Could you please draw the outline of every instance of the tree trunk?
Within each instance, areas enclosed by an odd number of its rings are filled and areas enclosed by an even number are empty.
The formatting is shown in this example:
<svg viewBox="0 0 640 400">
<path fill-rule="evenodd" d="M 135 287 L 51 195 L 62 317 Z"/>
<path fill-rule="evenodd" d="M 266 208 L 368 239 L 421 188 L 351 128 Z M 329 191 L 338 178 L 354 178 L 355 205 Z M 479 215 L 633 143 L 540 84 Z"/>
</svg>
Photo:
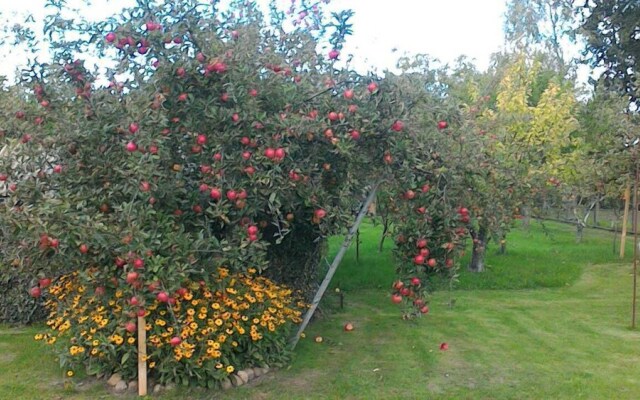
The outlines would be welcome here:
<svg viewBox="0 0 640 400">
<path fill-rule="evenodd" d="M 585 224 L 581 222 L 583 221 L 578 221 L 576 225 L 576 242 L 580 244 L 583 238 L 583 235 Z"/>
<path fill-rule="evenodd" d="M 485 227 L 481 225 L 476 233 L 476 231 L 471 229 L 470 233 L 473 240 L 472 252 L 472 256 L 469 265 L 468 269 L 472 272 L 484 272 L 484 262 L 486 247 L 487 232 Z"/>
<path fill-rule="evenodd" d="M 528 206 L 523 206 L 521 207 L 522 215 L 522 222 L 523 228 L 527 229 L 527 231 L 530 227 L 530 221 L 531 217 L 530 214 L 531 214 L 530 210 Z"/>
<path fill-rule="evenodd" d="M 380 240 L 378 250 L 380 254 L 383 250 L 384 242 L 388 234 L 389 222 L 389 221 L 388 217 L 384 216 L 383 219 L 383 231 Z"/>
</svg>

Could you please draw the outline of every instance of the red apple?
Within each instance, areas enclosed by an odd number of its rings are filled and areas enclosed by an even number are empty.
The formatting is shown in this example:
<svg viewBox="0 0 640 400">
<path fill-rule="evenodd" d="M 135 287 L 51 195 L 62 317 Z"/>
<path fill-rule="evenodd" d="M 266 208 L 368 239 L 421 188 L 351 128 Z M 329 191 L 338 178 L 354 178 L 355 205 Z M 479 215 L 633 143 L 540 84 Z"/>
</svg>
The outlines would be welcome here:
<svg viewBox="0 0 640 400">
<path fill-rule="evenodd" d="M 345 99 L 349 99 L 349 100 L 353 98 L 354 96 L 354 91 L 352 89 L 348 89 L 344 91 L 343 95 Z"/>
<path fill-rule="evenodd" d="M 274 149 L 269 147 L 270 148 L 265 149 L 264 154 L 268 159 L 272 159 L 275 158 L 275 151 Z"/>
<path fill-rule="evenodd" d="M 216 201 L 220 199 L 221 198 L 221 194 L 220 190 L 216 188 L 212 188 L 210 191 L 210 198 Z"/>
<path fill-rule="evenodd" d="M 199 134 L 196 139 L 197 144 L 202 146 L 203 145 L 206 143 L 207 139 L 206 135 L 203 134 Z"/>
<path fill-rule="evenodd" d="M 354 325 L 352 323 L 348 322 L 344 325 L 344 331 L 349 332 L 353 331 L 354 329 Z"/>
<path fill-rule="evenodd" d="M 132 271 L 133 272 L 128 272 L 126 276 L 126 282 L 129 284 L 134 284 L 137 280 L 139 276 L 140 275 L 136 272 Z"/>
<path fill-rule="evenodd" d="M 182 339 L 179 337 L 175 336 L 170 339 L 170 345 L 174 347 L 175 347 L 181 344 L 182 343 Z"/>
<path fill-rule="evenodd" d="M 169 296 L 166 292 L 162 291 L 156 295 L 157 302 L 158 301 L 164 303 L 170 302 L 169 301 Z"/>
<path fill-rule="evenodd" d="M 340 53 L 341 52 L 336 49 L 332 49 L 328 54 L 328 58 L 331 60 L 335 60 L 339 57 Z"/>
<path fill-rule="evenodd" d="M 416 255 L 413 260 L 414 264 L 419 265 L 420 265 L 424 264 L 425 258 L 424 260 L 424 256 L 420 255 Z"/>
<path fill-rule="evenodd" d="M 427 239 L 423 238 L 416 240 L 416 247 L 419 248 L 423 248 L 427 246 Z"/>
<path fill-rule="evenodd" d="M 29 290 L 30 296 L 36 298 L 40 297 L 42 293 L 40 288 L 36 286 L 37 287 L 33 287 Z"/>
<path fill-rule="evenodd" d="M 150 186 L 149 182 L 143 181 L 142 181 L 139 186 L 141 191 L 143 192 L 147 192 L 150 191 Z"/>
<path fill-rule="evenodd" d="M 371 93 L 375 92 L 378 88 L 378 85 L 374 82 L 368 83 L 367 90 Z"/>
<path fill-rule="evenodd" d="M 40 279 L 39 280 L 39 286 L 40 288 L 44 288 L 48 287 L 51 283 L 51 279 L 49 278 L 42 278 Z"/>
<path fill-rule="evenodd" d="M 87 245 L 85 244 L 81 244 L 79 247 L 79 251 L 83 254 L 85 254 L 87 253 L 89 249 Z"/>
<path fill-rule="evenodd" d="M 132 134 L 134 134 L 138 132 L 139 128 L 139 126 L 136 122 L 132 122 L 129 126 L 129 132 Z"/>
<path fill-rule="evenodd" d="M 419 286 L 421 283 L 420 279 L 417 277 L 413 277 L 411 280 L 411 284 L 415 286 Z"/>
<path fill-rule="evenodd" d="M 401 132 L 404 128 L 404 124 L 402 121 L 396 120 L 392 125 L 391 129 L 394 131 L 399 132 Z"/>
<path fill-rule="evenodd" d="M 360 132 L 356 130 L 352 130 L 351 129 L 350 134 L 351 139 L 355 140 L 359 140 L 360 138 Z"/>
<path fill-rule="evenodd" d="M 130 321 L 125 324 L 125 330 L 130 333 L 134 333 L 136 331 L 137 327 L 135 322 L 131 321 Z"/>
<path fill-rule="evenodd" d="M 446 121 L 442 120 L 437 123 L 437 128 L 441 130 L 444 129 L 446 129 L 448 127 L 448 123 Z"/>
<path fill-rule="evenodd" d="M 128 142 L 126 146 L 126 150 L 129 152 L 135 152 L 137 150 L 137 146 L 136 143 L 132 142 Z"/>
<path fill-rule="evenodd" d="M 136 258 L 133 263 L 133 267 L 136 269 L 140 269 L 144 268 L 145 262 L 144 264 L 144 260 L 140 258 Z"/>
<path fill-rule="evenodd" d="M 402 296 L 399 294 L 395 294 L 391 296 L 391 299 L 392 303 L 397 304 L 401 303 L 402 301 Z"/>
<path fill-rule="evenodd" d="M 437 261 L 433 258 L 430 258 L 427 263 L 431 267 L 435 267 L 437 265 Z"/>
<path fill-rule="evenodd" d="M 115 33 L 114 32 L 110 32 L 105 36 L 105 40 L 109 43 L 111 43 L 115 42 L 116 38 L 117 38 Z"/>
<path fill-rule="evenodd" d="M 314 216 L 319 219 L 321 219 L 325 217 L 326 215 L 326 211 L 322 209 L 318 209 L 314 211 Z"/>
</svg>

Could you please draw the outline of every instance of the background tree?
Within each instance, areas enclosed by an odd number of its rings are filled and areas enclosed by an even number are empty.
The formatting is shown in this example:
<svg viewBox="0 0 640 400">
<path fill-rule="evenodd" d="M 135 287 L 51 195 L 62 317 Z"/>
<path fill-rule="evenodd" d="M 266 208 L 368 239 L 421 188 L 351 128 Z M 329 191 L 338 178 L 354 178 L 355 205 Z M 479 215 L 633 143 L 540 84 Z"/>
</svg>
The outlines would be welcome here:
<svg viewBox="0 0 640 400">
<path fill-rule="evenodd" d="M 585 1 L 580 10 L 583 18 L 580 32 L 586 37 L 585 55 L 593 68 L 602 67 L 606 84 L 619 88 L 625 94 L 636 107 L 640 104 L 637 80 L 638 70 L 638 60 L 640 60 L 640 5 L 637 1 L 629 0 L 597 0 L 593 1 Z"/>
</svg>

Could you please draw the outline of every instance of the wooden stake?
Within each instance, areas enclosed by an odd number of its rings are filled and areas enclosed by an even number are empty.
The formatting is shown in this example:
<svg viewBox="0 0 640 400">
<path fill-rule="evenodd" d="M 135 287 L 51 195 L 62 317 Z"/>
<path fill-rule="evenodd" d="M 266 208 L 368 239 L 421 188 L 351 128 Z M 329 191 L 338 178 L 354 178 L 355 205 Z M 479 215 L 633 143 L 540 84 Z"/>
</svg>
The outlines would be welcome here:
<svg viewBox="0 0 640 400">
<path fill-rule="evenodd" d="M 637 224 L 638 210 L 638 190 L 639 170 L 637 162 L 637 152 L 634 157 L 635 165 L 635 176 L 633 194 L 633 202 L 632 223 L 634 235 L 633 248 L 633 284 L 632 307 L 632 322 L 631 327 L 635 330 L 636 324 L 636 314 L 637 292 L 637 264 L 638 228 Z"/>
<path fill-rule="evenodd" d="M 138 317 L 138 388 L 139 396 L 147 396 L 147 368 L 146 357 L 147 353 L 146 342 L 146 326 L 145 317 Z"/>
<path fill-rule="evenodd" d="M 316 310 L 336 270 L 349 247 L 351 242 L 367 212 L 369 205 L 373 202 L 379 183 L 377 183 L 371 190 L 369 195 L 362 206 L 353 226 L 350 229 L 344 240 L 342 245 L 329 268 L 329 269 L 314 298 L 309 309 L 306 313 L 300 326 L 295 336 L 291 341 L 291 347 L 292 351 L 296 347 L 301 335 L 307 326 Z"/>
<path fill-rule="evenodd" d="M 630 184 L 627 184 L 624 194 L 624 201 L 625 201 L 623 217 L 621 234 L 620 243 L 620 258 L 623 259 L 625 252 L 625 246 L 627 231 L 627 223 L 629 211 L 630 195 Z"/>
<path fill-rule="evenodd" d="M 360 231 L 359 228 L 356 232 L 356 263 L 360 264 L 359 263 L 360 247 Z"/>
</svg>

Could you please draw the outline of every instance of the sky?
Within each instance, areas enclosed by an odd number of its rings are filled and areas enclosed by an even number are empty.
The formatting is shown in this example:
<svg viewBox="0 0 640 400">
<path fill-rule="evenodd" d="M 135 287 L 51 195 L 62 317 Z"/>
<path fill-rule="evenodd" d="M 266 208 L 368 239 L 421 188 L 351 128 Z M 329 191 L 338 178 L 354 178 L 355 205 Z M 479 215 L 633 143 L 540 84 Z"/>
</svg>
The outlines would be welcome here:
<svg viewBox="0 0 640 400">
<path fill-rule="evenodd" d="M 491 54 L 500 50 L 503 43 L 502 20 L 505 9 L 505 0 L 332 0 L 330 7 L 334 9 L 352 8 L 355 12 L 353 36 L 348 39 L 342 54 L 354 54 L 353 65 L 361 73 L 371 70 L 381 72 L 386 69 L 393 69 L 398 58 L 406 54 L 427 54 L 445 63 L 451 63 L 462 54 L 474 60 L 481 70 L 488 66 Z M 0 9 L 3 22 L 9 17 L 9 22 L 20 22 L 26 14 L 33 14 L 36 20 L 42 20 L 44 0 L 22 0 L 18 1 L 0 0 Z M 134 0 L 94 0 L 90 8 L 79 6 L 84 16 L 99 18 L 108 16 L 124 6 L 132 4 Z M 0 47 L 0 55 L 7 60 L 0 63 L 0 75 L 10 75 L 25 57 L 14 51 L 9 54 L 10 49 Z M 70 5 L 80 5 L 83 0 L 67 0 Z"/>
</svg>

